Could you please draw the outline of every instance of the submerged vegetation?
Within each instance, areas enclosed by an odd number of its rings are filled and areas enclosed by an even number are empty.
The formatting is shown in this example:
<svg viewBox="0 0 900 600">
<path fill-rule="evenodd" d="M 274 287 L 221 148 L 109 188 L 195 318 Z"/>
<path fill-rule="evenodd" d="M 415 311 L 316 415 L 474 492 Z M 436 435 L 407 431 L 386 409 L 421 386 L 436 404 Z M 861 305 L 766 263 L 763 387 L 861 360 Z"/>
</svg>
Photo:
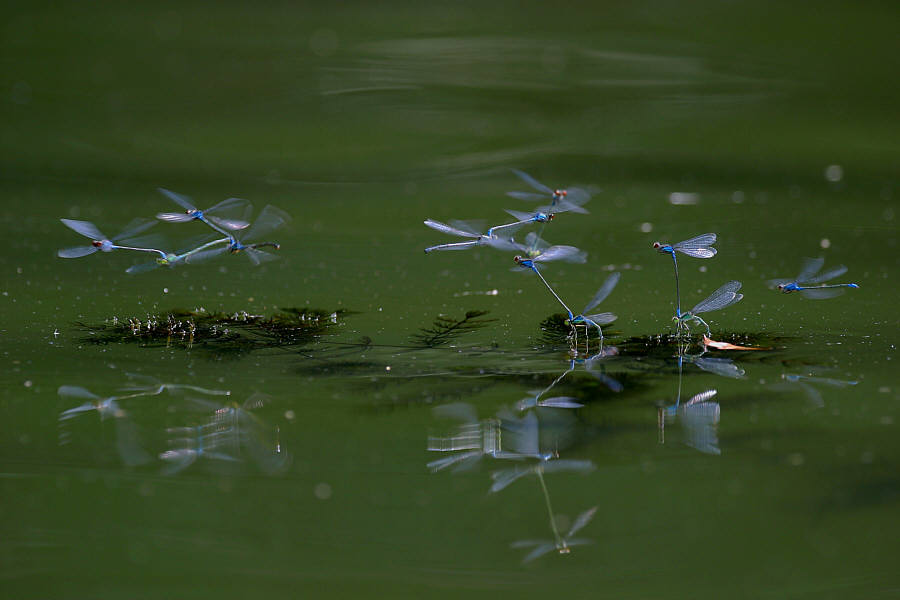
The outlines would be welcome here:
<svg viewBox="0 0 900 600">
<path fill-rule="evenodd" d="M 88 333 L 83 340 L 92 344 L 137 343 L 145 347 L 165 347 L 180 346 L 184 348 L 208 350 L 218 355 L 234 354 L 242 355 L 252 351 L 270 348 L 301 347 L 314 342 L 340 325 L 349 311 L 343 310 L 331 311 L 319 309 L 285 308 L 269 316 L 251 313 L 245 310 L 230 312 L 208 312 L 203 307 L 192 310 L 176 309 L 160 314 L 126 318 L 112 317 L 99 324 L 77 324 Z"/>
</svg>

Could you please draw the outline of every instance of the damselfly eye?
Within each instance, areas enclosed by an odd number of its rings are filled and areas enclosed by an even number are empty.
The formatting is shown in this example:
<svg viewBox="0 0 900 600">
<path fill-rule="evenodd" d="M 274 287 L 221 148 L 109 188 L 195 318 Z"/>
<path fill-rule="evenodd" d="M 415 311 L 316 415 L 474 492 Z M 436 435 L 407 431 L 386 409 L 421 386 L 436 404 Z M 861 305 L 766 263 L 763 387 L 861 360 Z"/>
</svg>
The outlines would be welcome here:
<svg viewBox="0 0 900 600">
<path fill-rule="evenodd" d="M 519 263 L 523 260 L 521 256 L 518 255 L 514 257 L 514 262 Z"/>
<path fill-rule="evenodd" d="M 661 248 L 661 243 L 659 242 L 654 242 L 652 246 L 654 249 L 658 249 Z"/>
<path fill-rule="evenodd" d="M 779 291 L 783 291 L 785 286 L 784 284 L 779 284 L 778 286 L 777 284 L 777 288 Z"/>
<path fill-rule="evenodd" d="M 92 240 L 92 246 L 97 247 L 101 247 L 103 242 L 94 240 L 93 242 Z"/>
<path fill-rule="evenodd" d="M 555 218 L 555 214 L 549 214 L 547 218 L 549 220 L 547 221 L 551 221 Z"/>
</svg>

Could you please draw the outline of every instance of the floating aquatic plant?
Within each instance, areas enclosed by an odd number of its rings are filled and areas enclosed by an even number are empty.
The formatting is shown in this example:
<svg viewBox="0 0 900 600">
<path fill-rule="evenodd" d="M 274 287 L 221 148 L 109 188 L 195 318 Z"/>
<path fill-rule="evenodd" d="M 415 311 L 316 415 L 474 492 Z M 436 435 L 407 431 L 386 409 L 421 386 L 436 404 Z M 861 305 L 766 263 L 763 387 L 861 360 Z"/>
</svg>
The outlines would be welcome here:
<svg viewBox="0 0 900 600">
<path fill-rule="evenodd" d="M 335 328 L 349 312 L 344 310 L 332 311 L 302 308 L 286 308 L 268 316 L 242 310 L 234 312 L 209 312 L 202 308 L 191 310 L 176 309 L 160 314 L 126 318 L 112 317 L 99 324 L 77 324 L 87 332 L 85 341 L 96 344 L 125 343 L 138 343 L 145 347 L 174 346 L 208 350 L 222 356 L 230 354 L 239 355 L 266 348 L 301 347 L 317 341 L 322 336 Z"/>
</svg>

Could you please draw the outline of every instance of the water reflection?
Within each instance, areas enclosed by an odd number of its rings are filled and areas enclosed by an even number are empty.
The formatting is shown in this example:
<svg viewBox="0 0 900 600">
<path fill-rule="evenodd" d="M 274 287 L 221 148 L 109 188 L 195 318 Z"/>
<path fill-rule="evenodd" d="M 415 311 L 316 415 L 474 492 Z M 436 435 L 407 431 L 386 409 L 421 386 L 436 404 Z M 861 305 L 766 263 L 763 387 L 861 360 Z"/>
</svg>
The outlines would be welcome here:
<svg viewBox="0 0 900 600">
<path fill-rule="evenodd" d="M 159 458 L 168 465 L 162 471 L 166 474 L 178 473 L 195 463 L 199 459 L 227 462 L 251 461 L 262 471 L 269 474 L 282 472 L 290 466 L 292 459 L 291 455 L 283 450 L 280 441 L 280 430 L 277 426 L 273 428 L 249 411 L 263 407 L 267 398 L 257 392 L 241 405 L 236 403 L 220 404 L 197 398 L 187 399 L 188 409 L 196 409 L 203 415 L 200 420 L 190 419 L 187 424 L 167 428 L 169 450 L 159 453 Z"/>
<path fill-rule="evenodd" d="M 835 388 L 843 388 L 859 384 L 854 380 L 844 380 L 833 378 L 809 375 L 793 374 L 784 373 L 782 376 L 783 383 L 773 384 L 770 388 L 781 391 L 793 391 L 798 389 L 802 391 L 813 408 L 820 408 L 824 407 L 824 401 L 821 393 L 815 386 L 825 386 Z M 823 370 L 813 368 L 808 371 L 817 373 Z"/>
<path fill-rule="evenodd" d="M 666 425 L 676 421 L 680 422 L 683 432 L 683 443 L 703 453 L 717 455 L 721 454 L 718 439 L 718 427 L 720 420 L 720 405 L 713 400 L 718 394 L 717 389 L 708 389 L 695 394 L 685 402 L 681 402 L 684 363 L 693 364 L 703 370 L 723 377 L 740 378 L 744 376 L 744 370 L 734 364 L 731 359 L 725 358 L 703 357 L 706 351 L 705 347 L 700 354 L 687 354 L 688 345 L 679 344 L 676 358 L 678 367 L 678 384 L 675 404 L 667 407 L 659 407 L 657 419 L 659 444 L 665 444 Z"/>
<path fill-rule="evenodd" d="M 562 554 L 569 554 L 573 546 L 590 543 L 587 539 L 573 538 L 574 534 L 587 525 L 597 510 L 596 506 L 578 516 L 563 536 L 553 509 L 545 474 L 566 472 L 586 474 L 596 469 L 592 460 L 561 458 L 560 451 L 573 437 L 576 420 L 571 416 L 574 410 L 585 406 L 574 396 L 548 396 L 550 391 L 581 364 L 587 368 L 591 364 L 600 375 L 599 365 L 591 363 L 617 354 L 613 347 L 585 359 L 571 359 L 567 369 L 543 389 L 530 391 L 528 396 L 511 407 L 502 407 L 491 418 L 479 419 L 475 407 L 467 403 L 454 403 L 434 408 L 434 416 L 459 420 L 452 434 L 445 436 L 428 436 L 428 450 L 449 455 L 429 462 L 427 466 L 433 472 L 451 468 L 456 472 L 468 470 L 486 456 L 495 461 L 508 461 L 513 465 L 491 471 L 490 494 L 500 493 L 519 480 L 534 476 L 540 484 L 553 539 L 522 540 L 511 543 L 513 548 L 532 548 L 522 562 L 529 562 L 554 550 Z"/>
<path fill-rule="evenodd" d="M 550 523 L 554 536 L 554 540 L 524 540 L 516 541 L 511 544 L 511 548 L 526 548 L 534 546 L 533 550 L 523 558 L 523 563 L 527 563 L 556 549 L 559 554 L 569 554 L 573 546 L 593 543 L 593 540 L 582 538 L 572 538 L 572 536 L 588 524 L 596 512 L 598 507 L 595 506 L 580 514 L 568 531 L 565 536 L 561 536 L 551 510 L 550 515 Z M 548 498 L 548 511 L 550 509 Z"/>
<path fill-rule="evenodd" d="M 175 474 L 184 470 L 201 458 L 222 462 L 243 463 L 250 462 L 266 473 L 278 473 L 290 466 L 293 457 L 281 447 L 279 427 L 270 425 L 249 411 L 263 407 L 266 402 L 262 394 L 253 394 L 244 404 L 215 402 L 195 396 L 229 396 L 231 391 L 204 388 L 194 385 L 165 383 L 149 376 L 129 375 L 129 380 L 118 395 L 103 397 L 81 386 L 63 385 L 57 391 L 62 398 L 85 401 L 80 405 L 63 410 L 57 418 L 60 424 L 59 445 L 73 445 L 77 437 L 79 442 L 93 442 L 85 421 L 79 429 L 75 429 L 75 420 L 95 411 L 99 416 L 101 424 L 111 419 L 115 426 L 115 449 L 120 461 L 128 467 L 154 463 L 154 455 L 161 461 L 163 474 Z M 161 395 L 164 391 L 176 397 L 166 404 L 138 403 L 137 398 Z M 171 418 L 179 419 L 178 425 L 165 427 L 160 425 Z M 139 415 L 143 427 L 138 426 L 134 415 Z"/>
</svg>

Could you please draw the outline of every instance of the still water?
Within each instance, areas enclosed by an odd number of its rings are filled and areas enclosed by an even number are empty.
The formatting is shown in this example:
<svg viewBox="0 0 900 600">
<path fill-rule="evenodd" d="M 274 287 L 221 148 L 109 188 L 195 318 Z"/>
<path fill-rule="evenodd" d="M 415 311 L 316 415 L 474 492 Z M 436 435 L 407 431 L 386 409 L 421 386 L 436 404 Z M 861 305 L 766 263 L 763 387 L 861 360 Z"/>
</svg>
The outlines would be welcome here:
<svg viewBox="0 0 900 600">
<path fill-rule="evenodd" d="M 42 6 L 10 7 L 3 25 L 0 128 L 3 252 L 0 474 L 0 590 L 15 598 L 243 597 L 262 591 L 276 597 L 426 596 L 757 597 L 888 597 L 898 595 L 897 311 L 898 52 L 895 5 L 825 3 L 813 13 L 780 5 L 698 3 L 690 7 L 652 3 L 578 7 L 372 4 L 324 7 L 160 4 Z M 279 259 L 256 266 L 239 254 L 130 276 L 125 270 L 146 260 L 121 251 L 61 260 L 56 249 L 87 242 L 58 219 L 91 220 L 107 233 L 176 208 L 156 187 L 187 193 L 203 208 L 233 196 L 285 210 L 293 219 L 272 234 Z M 512 253 L 486 247 L 424 255 L 424 247 L 455 240 L 423 226 L 422 220 L 483 219 L 488 226 L 508 222 L 504 209 L 530 210 L 505 192 L 525 189 L 511 168 L 523 169 L 551 186 L 578 186 L 592 193 L 588 214 L 561 213 L 543 232 L 548 242 L 586 250 L 586 264 L 548 263 L 541 271 L 566 304 L 580 310 L 612 271 L 622 279 L 599 309 L 619 318 L 573 350 L 556 301 L 532 272 L 513 273 Z M 651 246 L 716 231 L 718 255 L 708 261 L 678 256 L 682 306 L 689 309 L 730 279 L 742 282 L 742 301 L 706 316 L 715 339 L 755 350 L 720 350 L 674 341 L 672 260 Z M 821 256 L 861 287 L 825 301 L 769 290 L 765 281 L 798 273 L 804 258 Z M 167 250 L 190 249 L 203 224 L 158 223 Z"/>
</svg>

